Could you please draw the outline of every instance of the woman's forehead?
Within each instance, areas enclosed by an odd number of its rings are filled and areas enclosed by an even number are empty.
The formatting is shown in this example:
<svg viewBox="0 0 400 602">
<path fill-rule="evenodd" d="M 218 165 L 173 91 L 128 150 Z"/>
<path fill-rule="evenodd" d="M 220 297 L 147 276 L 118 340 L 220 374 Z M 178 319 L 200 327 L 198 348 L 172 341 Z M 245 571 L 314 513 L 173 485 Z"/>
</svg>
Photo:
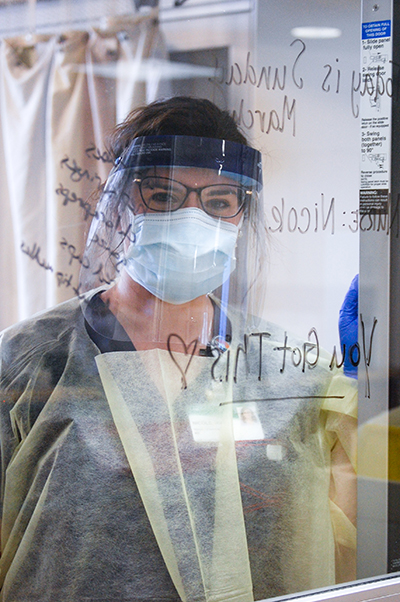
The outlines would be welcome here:
<svg viewBox="0 0 400 602">
<path fill-rule="evenodd" d="M 207 168 L 181 167 L 155 167 L 150 169 L 147 175 L 157 175 L 157 176 L 170 178 L 178 181 L 188 186 L 198 187 L 216 184 L 230 184 L 235 185 L 239 184 L 238 180 L 232 175 L 232 177 L 226 174 L 222 174 L 215 170 Z"/>
</svg>

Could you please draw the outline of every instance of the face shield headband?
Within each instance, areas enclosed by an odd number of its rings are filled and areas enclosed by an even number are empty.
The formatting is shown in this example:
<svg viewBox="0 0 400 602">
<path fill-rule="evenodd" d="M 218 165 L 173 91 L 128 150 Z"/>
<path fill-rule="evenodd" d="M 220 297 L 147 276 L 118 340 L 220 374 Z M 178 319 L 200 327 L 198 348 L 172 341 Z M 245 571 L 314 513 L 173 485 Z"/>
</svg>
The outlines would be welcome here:
<svg viewBox="0 0 400 602">
<path fill-rule="evenodd" d="M 117 160 L 110 176 L 116 172 L 125 169 L 135 169 L 140 170 L 152 167 L 189 167 L 210 169 L 215 171 L 219 174 L 234 178 L 241 184 L 247 186 L 252 185 L 259 191 L 262 186 L 262 160 L 260 152 L 250 147 L 234 142 L 219 139 L 185 136 L 146 136 L 136 138 L 132 143 Z"/>
</svg>

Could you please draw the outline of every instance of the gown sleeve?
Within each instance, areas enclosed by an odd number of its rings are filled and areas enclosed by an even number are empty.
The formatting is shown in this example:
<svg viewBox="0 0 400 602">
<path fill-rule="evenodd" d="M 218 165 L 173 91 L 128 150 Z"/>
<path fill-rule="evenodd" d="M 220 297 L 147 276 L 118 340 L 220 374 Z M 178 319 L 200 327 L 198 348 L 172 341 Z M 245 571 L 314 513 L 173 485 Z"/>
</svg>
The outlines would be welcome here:
<svg viewBox="0 0 400 602">
<path fill-rule="evenodd" d="M 322 409 L 324 414 L 326 435 L 330 444 L 331 458 L 330 512 L 335 542 L 336 583 L 347 582 L 356 579 L 356 521 L 357 499 L 357 383 L 339 373 L 333 377 Z"/>
<path fill-rule="evenodd" d="M 64 370 L 68 357 L 67 352 L 71 329 L 58 320 L 47 320 L 41 316 L 36 319 L 32 319 L 4 331 L 0 336 L 0 447 L 1 469 L 0 511 L 1 521 L 1 551 L 3 551 L 10 533 L 11 527 L 6 520 L 3 520 L 7 469 L 28 436 L 38 417 L 51 396 Z M 23 492 L 28 490 L 31 483 L 20 480 L 18 500 L 24 500 Z M 13 513 L 18 512 L 18 507 L 13 507 Z M 35 470 L 30 475 L 34 478 Z"/>
</svg>

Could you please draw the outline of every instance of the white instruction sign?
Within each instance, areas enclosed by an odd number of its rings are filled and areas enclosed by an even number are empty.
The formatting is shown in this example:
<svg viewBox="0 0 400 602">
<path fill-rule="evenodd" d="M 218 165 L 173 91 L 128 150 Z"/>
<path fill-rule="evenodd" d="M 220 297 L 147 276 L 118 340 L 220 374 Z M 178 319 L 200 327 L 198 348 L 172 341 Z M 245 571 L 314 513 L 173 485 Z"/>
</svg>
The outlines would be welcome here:
<svg viewBox="0 0 400 602">
<path fill-rule="evenodd" d="M 362 24 L 362 73 L 361 100 L 361 153 L 360 214 L 387 214 L 390 183 L 391 115 L 392 77 L 392 67 L 391 63 L 392 49 L 391 20 L 385 20 Z"/>
</svg>

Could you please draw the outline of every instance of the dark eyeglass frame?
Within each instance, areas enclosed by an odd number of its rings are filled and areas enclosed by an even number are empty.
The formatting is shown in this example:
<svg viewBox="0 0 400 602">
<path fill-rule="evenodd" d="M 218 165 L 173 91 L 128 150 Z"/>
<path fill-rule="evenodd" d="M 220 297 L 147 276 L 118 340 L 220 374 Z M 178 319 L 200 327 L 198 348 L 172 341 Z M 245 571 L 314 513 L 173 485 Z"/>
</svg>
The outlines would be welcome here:
<svg viewBox="0 0 400 602">
<path fill-rule="evenodd" d="M 247 205 L 248 201 L 254 195 L 254 190 L 251 188 L 239 185 L 227 184 L 213 184 L 201 187 L 192 188 L 185 185 L 177 180 L 161 176 L 153 176 L 135 177 L 133 181 L 138 185 L 141 198 L 145 206 L 152 211 L 160 213 L 174 212 L 178 210 L 183 206 L 191 192 L 195 192 L 199 199 L 201 207 L 206 214 L 216 218 L 225 219 L 230 219 L 237 216 Z M 180 205 L 172 209 L 171 208 L 158 210 L 148 205 L 144 197 L 142 190 L 142 183 L 147 179 L 155 179 L 175 183 L 186 189 L 186 193 Z M 213 213 L 206 209 L 201 198 L 201 194 L 203 190 L 215 187 L 220 187 L 225 185 L 241 191 L 243 200 L 238 210 L 233 215 L 221 215 Z"/>
</svg>

